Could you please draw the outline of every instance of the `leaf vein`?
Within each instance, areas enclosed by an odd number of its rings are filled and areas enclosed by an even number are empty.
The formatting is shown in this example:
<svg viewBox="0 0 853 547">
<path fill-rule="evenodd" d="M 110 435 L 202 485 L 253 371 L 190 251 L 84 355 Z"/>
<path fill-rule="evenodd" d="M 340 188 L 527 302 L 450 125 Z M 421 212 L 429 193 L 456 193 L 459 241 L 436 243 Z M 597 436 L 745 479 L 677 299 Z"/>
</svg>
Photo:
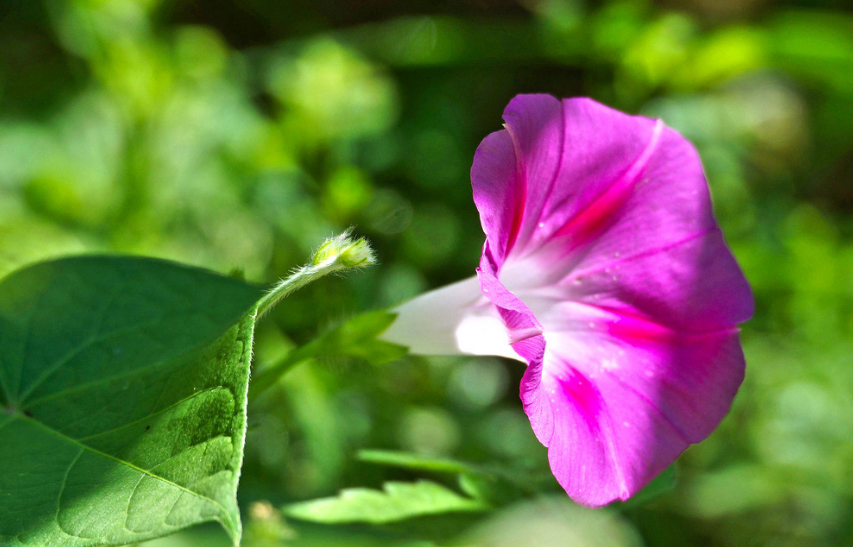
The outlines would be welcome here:
<svg viewBox="0 0 853 547">
<path fill-rule="evenodd" d="M 147 372 L 160 366 L 171 363 L 173 359 L 180 357 L 189 353 L 198 348 L 190 348 L 185 354 L 169 356 L 170 357 L 143 368 L 136 368 L 125 373 L 102 378 L 86 384 L 79 384 L 71 388 L 56 392 L 27 403 L 30 406 L 52 399 L 62 396 L 70 392 L 77 391 L 98 385 L 107 382 L 129 377 L 143 372 Z M 120 334 L 137 327 L 142 328 L 150 324 L 156 324 L 163 319 L 158 319 L 138 324 L 136 327 L 115 331 L 98 339 L 87 341 L 83 347 L 79 347 L 74 351 L 77 353 L 87 348 L 85 346 L 105 340 L 115 335 Z M 64 365 L 76 355 L 71 355 L 61 364 Z M 34 389 L 39 386 L 34 386 L 25 396 L 31 395 Z"/>
<path fill-rule="evenodd" d="M 32 329 L 32 320 L 36 313 L 40 308 L 46 292 L 39 294 L 30 312 L 26 317 L 24 325 L 24 335 L 22 338 L 22 343 L 18 368 L 17 385 L 12 388 L 12 391 L 19 394 L 26 356 L 28 353 Z M 10 395 L 9 404 L 15 404 L 14 395 Z"/>
<path fill-rule="evenodd" d="M 42 374 L 27 390 L 21 397 L 22 402 L 55 373 L 77 356 L 95 344 L 123 334 L 144 328 L 144 327 L 162 322 L 163 318 L 158 316 L 158 318 L 136 324 L 127 328 L 121 329 L 97 336 L 92 336 L 69 352 L 45 370 Z"/>
<path fill-rule="evenodd" d="M 77 454 L 68 466 L 64 475 L 57 497 L 56 522 L 59 530 L 70 537 L 74 537 L 82 539 L 92 539 L 90 538 L 86 538 L 73 533 L 65 529 L 62 524 L 60 518 L 60 514 L 62 510 L 61 505 L 61 499 L 66 487 L 68 478 L 75 465 L 85 451 L 81 448 Z"/>
<path fill-rule="evenodd" d="M 131 504 L 136 493 L 139 487 L 143 481 L 146 475 L 140 475 L 138 480 L 134 487 L 131 491 L 126 504 L 125 511 L 125 518 L 123 521 L 123 525 L 124 529 L 133 534 L 139 533 L 137 531 L 130 528 L 129 523 L 131 509 L 130 508 Z"/>
</svg>

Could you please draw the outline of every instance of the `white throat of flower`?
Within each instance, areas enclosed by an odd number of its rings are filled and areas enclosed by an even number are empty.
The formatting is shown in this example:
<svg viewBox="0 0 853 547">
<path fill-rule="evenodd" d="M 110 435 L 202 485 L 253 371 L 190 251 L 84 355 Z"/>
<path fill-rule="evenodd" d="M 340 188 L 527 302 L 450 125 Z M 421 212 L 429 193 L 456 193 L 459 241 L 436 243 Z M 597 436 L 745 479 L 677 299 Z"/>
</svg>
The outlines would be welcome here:
<svg viewBox="0 0 853 547">
<path fill-rule="evenodd" d="M 398 316 L 394 323 L 381 335 L 381 339 L 409 347 L 411 353 L 426 355 L 456 355 L 460 354 L 500 356 L 523 361 L 509 345 L 518 340 L 511 340 L 508 331 L 495 306 L 482 295 L 478 278 L 472 277 L 418 296 L 404 303 L 393 310 Z"/>
</svg>

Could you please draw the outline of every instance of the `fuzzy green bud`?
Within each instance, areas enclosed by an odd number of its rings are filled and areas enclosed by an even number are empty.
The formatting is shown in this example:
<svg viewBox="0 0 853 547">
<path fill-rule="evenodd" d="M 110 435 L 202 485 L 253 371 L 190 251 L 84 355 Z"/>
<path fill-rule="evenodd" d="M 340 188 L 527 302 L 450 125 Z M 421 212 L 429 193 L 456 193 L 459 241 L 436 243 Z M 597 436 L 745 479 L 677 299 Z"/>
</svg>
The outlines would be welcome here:
<svg viewBox="0 0 853 547">
<path fill-rule="evenodd" d="M 351 232 L 348 230 L 340 235 L 327 239 L 314 254 L 312 261 L 315 266 L 325 266 L 336 262 L 342 267 L 347 268 L 371 265 L 375 262 L 375 258 L 368 242 L 363 237 L 353 240 L 350 236 Z"/>
<path fill-rule="evenodd" d="M 274 287 L 270 291 L 259 303 L 258 312 L 260 316 L 293 291 L 327 274 L 346 269 L 367 266 L 375 263 L 375 257 L 369 243 L 363 238 L 352 239 L 350 229 L 341 234 L 330 238 L 323 242 L 313 255 L 309 263 L 293 272 L 288 278 L 284 279 Z"/>
</svg>

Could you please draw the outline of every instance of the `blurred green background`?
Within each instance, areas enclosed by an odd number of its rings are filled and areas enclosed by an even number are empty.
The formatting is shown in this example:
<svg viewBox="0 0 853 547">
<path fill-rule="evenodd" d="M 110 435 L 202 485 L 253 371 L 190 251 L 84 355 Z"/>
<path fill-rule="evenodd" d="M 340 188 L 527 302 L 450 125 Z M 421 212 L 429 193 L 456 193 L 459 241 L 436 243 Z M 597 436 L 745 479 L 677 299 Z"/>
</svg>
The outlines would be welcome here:
<svg viewBox="0 0 853 547">
<path fill-rule="evenodd" d="M 749 372 L 731 414 L 709 439 L 679 459 L 677 488 L 647 503 L 595 512 L 572 506 L 548 474 L 545 450 L 536 442 L 518 399 L 519 364 L 496 359 L 408 358 L 381 367 L 356 359 L 328 359 L 301 364 L 270 392 L 253 401 L 240 496 L 247 523 L 246 545 L 427 545 L 438 530 L 477 545 L 818 546 L 853 544 L 853 191 L 853 18 L 843 0 L 669 0 L 663 1 L 485 0 L 393 2 L 389 0 L 4 0 L 0 5 L 0 276 L 33 261 L 71 253 L 114 251 L 165 257 L 227 272 L 240 268 L 251 281 L 271 282 L 301 263 L 324 238 L 352 225 L 377 247 L 380 265 L 347 278 L 322 280 L 285 302 L 259 328 L 255 365 L 273 362 L 331 325 L 364 310 L 379 308 L 473 273 L 483 240 L 467 174 L 479 139 L 500 128 L 502 108 L 516 92 L 547 92 L 559 97 L 586 95 L 625 111 L 663 118 L 695 143 L 704 161 L 720 224 L 755 290 L 758 312 L 742 330 Z M 427 522 L 420 530 L 306 525 L 279 517 L 267 506 L 334 494 L 342 488 L 437 476 L 380 466 L 355 458 L 366 447 L 469 460 L 544 479 L 535 499 L 468 520 Z M 146 546 L 226 545 L 224 532 L 204 526 Z"/>
</svg>

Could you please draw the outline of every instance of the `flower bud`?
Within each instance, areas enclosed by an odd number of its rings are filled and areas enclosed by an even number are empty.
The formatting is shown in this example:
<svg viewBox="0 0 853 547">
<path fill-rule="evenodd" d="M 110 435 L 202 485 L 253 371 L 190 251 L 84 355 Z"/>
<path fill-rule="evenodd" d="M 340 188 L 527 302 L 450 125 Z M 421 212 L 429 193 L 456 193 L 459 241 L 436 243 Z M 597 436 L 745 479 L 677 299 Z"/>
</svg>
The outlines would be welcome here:
<svg viewBox="0 0 853 547">
<path fill-rule="evenodd" d="M 368 242 L 363 237 L 355 240 L 350 238 L 349 230 L 340 235 L 327 239 L 314 254 L 312 261 L 314 266 L 325 266 L 337 261 L 340 266 L 345 268 L 365 266 L 375 263 L 375 258 Z"/>
</svg>

